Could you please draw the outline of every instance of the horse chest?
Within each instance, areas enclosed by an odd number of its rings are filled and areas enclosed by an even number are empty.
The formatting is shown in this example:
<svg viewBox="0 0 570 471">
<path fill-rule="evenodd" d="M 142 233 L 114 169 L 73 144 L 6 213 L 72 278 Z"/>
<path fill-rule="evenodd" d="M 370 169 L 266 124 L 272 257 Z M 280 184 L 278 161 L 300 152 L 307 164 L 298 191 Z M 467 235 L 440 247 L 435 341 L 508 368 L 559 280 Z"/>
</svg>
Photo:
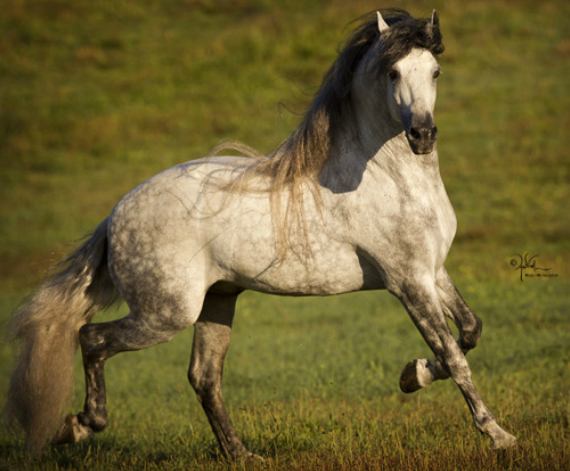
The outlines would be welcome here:
<svg viewBox="0 0 570 471">
<path fill-rule="evenodd" d="M 353 240 L 354 245 L 363 249 L 382 264 L 391 263 L 401 263 L 405 260 L 415 259 L 430 256 L 434 264 L 441 265 L 444 261 L 455 234 L 456 226 L 456 217 L 438 173 L 428 178 L 424 174 L 418 175 L 411 173 L 407 178 L 399 180 L 392 177 L 375 177 L 365 193 L 347 200 L 347 236 Z"/>
</svg>

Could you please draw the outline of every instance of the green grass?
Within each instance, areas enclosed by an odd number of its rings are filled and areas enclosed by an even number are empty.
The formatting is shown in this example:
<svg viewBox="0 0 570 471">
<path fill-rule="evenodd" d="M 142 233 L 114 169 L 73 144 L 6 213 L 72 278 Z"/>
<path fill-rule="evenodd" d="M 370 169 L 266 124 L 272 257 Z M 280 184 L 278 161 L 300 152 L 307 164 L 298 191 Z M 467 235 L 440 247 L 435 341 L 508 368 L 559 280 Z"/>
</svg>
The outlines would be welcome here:
<svg viewBox="0 0 570 471">
<path fill-rule="evenodd" d="M 477 386 L 502 425 L 517 435 L 521 446 L 507 453 L 492 453 L 487 439 L 476 432 L 460 393 L 451 382 L 439 382 L 409 397 L 399 392 L 397 382 L 401 368 L 409 359 L 431 355 L 400 305 L 388 294 L 368 293 L 314 300 L 270 298 L 247 292 L 240 301 L 233 340 L 227 360 L 224 386 L 230 413 L 247 446 L 269 459 L 269 469 L 482 469 L 562 469 L 570 457 L 567 401 L 570 334 L 567 329 L 567 306 L 563 294 L 569 283 L 520 284 L 508 281 L 499 284 L 473 283 L 476 294 L 471 300 L 484 321 L 484 335 L 479 347 L 469 355 Z M 1 439 L 0 457 L 13 467 L 36 469 L 232 469 L 218 454 L 217 445 L 185 377 L 191 342 L 190 330 L 168 343 L 143 352 L 120 355 L 109 361 L 107 369 L 110 427 L 102 434 L 82 444 L 51 449 L 36 462 L 26 462 L 19 442 L 3 434 Z M 74 407 L 81 407 L 82 381 L 79 377 Z"/>
<path fill-rule="evenodd" d="M 562 1 L 452 2 L 395 1 L 415 14 L 429 16 L 433 7 L 439 9 L 445 44 L 436 113 L 441 170 L 460 225 L 447 267 L 467 301 L 484 320 L 483 339 L 469 357 L 477 387 L 501 424 L 519 438 L 520 447 L 506 453 L 491 453 L 488 441 L 476 432 L 460 393 L 451 382 L 439 382 L 409 397 L 399 392 L 397 380 L 406 361 L 431 354 L 401 306 L 386 293 L 368 293 L 322 299 L 285 299 L 246 293 L 241 297 L 223 383 L 229 410 L 244 441 L 254 451 L 269 458 L 268 469 L 564 469 L 570 461 L 569 438 L 570 343 L 569 296 L 570 225 L 567 218 L 570 183 L 568 151 L 570 51 L 570 3 Z M 0 16 L 0 327 L 4 331 L 11 311 L 54 261 L 109 213 L 118 198 L 142 180 L 167 167 L 203 155 L 218 142 L 235 138 L 268 152 L 289 134 L 300 117 L 286 108 L 302 112 L 348 30 L 345 25 L 352 19 L 379 6 L 373 2 L 220 0 L 130 2 L 126 0 L 87 2 L 6 0 Z M 37 461 L 26 458 L 19 438 L 0 428 L 0 469 L 241 469 L 224 461 L 185 376 L 193 338 L 191 328 L 168 344 L 111 359 L 107 368 L 110 426 L 104 433 L 78 445 L 50 449 Z M 509 263 L 513 253 L 533 253 L 557 278 L 520 280 Z M 14 345 L 0 342 L 0 403 L 6 395 Z M 83 387 L 79 364 L 74 410 L 81 408 Z M 123 315 L 124 311 L 99 315 L 98 320 Z"/>
</svg>

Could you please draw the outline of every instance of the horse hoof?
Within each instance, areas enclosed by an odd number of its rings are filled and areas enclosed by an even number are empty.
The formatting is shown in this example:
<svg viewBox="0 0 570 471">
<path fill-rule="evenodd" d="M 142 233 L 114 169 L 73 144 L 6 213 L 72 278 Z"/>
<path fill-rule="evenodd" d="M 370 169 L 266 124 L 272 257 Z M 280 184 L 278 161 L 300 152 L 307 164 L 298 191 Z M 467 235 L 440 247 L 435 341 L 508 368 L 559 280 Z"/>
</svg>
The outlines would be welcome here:
<svg viewBox="0 0 570 471">
<path fill-rule="evenodd" d="M 405 393 L 411 393 L 429 385 L 434 379 L 432 371 L 430 369 L 430 362 L 426 359 L 418 359 L 420 360 L 415 360 L 407 364 L 401 374 L 399 383 L 401 391 Z"/>
<path fill-rule="evenodd" d="M 414 360 L 406 365 L 401 374 L 399 383 L 401 391 L 405 393 L 411 393 L 421 389 L 422 386 L 419 384 L 416 371 L 416 364 L 417 360 Z"/>
<path fill-rule="evenodd" d="M 85 426 L 80 423 L 76 415 L 68 415 L 52 441 L 52 443 L 56 445 L 70 443 L 76 443 L 90 436 L 93 432 L 90 428 Z"/>
<path fill-rule="evenodd" d="M 516 446 L 518 442 L 517 441 L 516 437 L 508 433 L 503 431 L 503 433 L 500 438 L 496 438 L 492 439 L 492 444 L 491 448 L 494 450 L 504 450 Z"/>
</svg>

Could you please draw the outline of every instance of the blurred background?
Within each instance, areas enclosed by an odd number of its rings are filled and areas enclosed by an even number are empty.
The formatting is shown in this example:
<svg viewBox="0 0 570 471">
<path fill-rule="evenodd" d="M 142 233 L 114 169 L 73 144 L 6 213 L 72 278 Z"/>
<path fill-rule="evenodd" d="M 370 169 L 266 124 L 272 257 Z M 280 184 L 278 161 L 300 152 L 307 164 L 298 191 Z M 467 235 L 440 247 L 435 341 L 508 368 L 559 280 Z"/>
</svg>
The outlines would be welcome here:
<svg viewBox="0 0 570 471">
<path fill-rule="evenodd" d="M 570 73 L 570 5 L 564 1 L 395 1 L 385 4 L 369 1 L 172 0 L 139 2 L 123 0 L 91 2 L 4 0 L 0 17 L 0 296 L 21 292 L 37 281 L 49 266 L 71 248 L 69 244 L 89 231 L 108 215 L 116 201 L 136 184 L 166 167 L 205 155 L 211 147 L 225 140 L 239 140 L 268 153 L 292 132 L 351 27 L 348 22 L 376 8 L 395 6 L 427 18 L 437 8 L 445 42 L 436 114 L 442 175 L 459 220 L 457 239 L 448 262 L 467 276 L 510 276 L 509 256 L 526 251 L 541 254 L 541 261 L 564 273 L 570 247 L 570 225 L 568 221 L 570 100 L 567 84 Z"/>
</svg>

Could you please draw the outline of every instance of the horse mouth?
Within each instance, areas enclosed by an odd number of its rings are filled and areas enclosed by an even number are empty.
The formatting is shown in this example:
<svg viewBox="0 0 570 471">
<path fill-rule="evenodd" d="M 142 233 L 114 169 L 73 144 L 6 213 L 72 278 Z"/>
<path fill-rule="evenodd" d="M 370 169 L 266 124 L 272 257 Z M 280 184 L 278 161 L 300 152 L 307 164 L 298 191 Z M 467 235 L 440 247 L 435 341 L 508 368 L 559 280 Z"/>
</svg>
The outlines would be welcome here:
<svg viewBox="0 0 570 471">
<path fill-rule="evenodd" d="M 427 143 L 421 143 L 419 144 L 410 142 L 410 147 L 414 153 L 414 154 L 419 155 L 431 154 L 433 152 L 435 144 L 435 141 Z"/>
</svg>

